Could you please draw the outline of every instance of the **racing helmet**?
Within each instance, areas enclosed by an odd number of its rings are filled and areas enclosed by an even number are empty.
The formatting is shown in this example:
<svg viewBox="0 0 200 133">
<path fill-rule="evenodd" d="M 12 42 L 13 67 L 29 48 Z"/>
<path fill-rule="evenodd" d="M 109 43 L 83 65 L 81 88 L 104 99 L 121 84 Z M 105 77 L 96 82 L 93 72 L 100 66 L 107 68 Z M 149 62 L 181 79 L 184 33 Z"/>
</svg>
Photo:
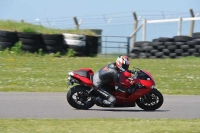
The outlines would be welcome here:
<svg viewBox="0 0 200 133">
<path fill-rule="evenodd" d="M 116 66 L 120 69 L 118 70 L 124 71 L 128 70 L 130 63 L 129 58 L 128 57 L 124 55 L 120 55 L 117 59 L 116 62 Z"/>
</svg>

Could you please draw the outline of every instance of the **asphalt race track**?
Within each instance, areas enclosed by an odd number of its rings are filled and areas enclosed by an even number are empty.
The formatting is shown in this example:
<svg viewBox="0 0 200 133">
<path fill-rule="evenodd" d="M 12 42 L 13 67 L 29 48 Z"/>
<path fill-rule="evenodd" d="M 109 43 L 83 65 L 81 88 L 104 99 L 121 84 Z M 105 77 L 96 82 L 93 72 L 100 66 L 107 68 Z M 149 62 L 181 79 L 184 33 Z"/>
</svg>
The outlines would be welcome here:
<svg viewBox="0 0 200 133">
<path fill-rule="evenodd" d="M 155 111 L 142 111 L 139 107 L 127 108 L 102 108 L 95 106 L 88 110 L 77 110 L 71 107 L 67 102 L 66 97 L 66 93 L 42 93 L 20 92 L 0 92 L 0 118 L 56 118 L 60 119 L 73 118 L 200 118 L 200 96 L 192 96 L 188 95 L 184 96 L 170 95 L 164 95 L 164 103 L 162 107 Z"/>
</svg>

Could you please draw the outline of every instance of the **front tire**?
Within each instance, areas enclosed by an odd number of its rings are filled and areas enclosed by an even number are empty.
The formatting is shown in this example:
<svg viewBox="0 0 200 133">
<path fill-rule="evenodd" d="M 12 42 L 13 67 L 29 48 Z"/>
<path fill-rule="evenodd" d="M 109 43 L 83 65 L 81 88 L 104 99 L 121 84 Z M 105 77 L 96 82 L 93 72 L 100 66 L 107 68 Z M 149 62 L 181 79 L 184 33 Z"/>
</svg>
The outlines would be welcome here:
<svg viewBox="0 0 200 133">
<path fill-rule="evenodd" d="M 137 105 L 144 110 L 149 111 L 153 111 L 161 107 L 163 103 L 164 99 L 162 94 L 156 89 L 152 89 L 149 93 L 141 97 L 137 100 L 136 101 Z"/>
<path fill-rule="evenodd" d="M 71 88 L 70 89 L 68 92 L 66 98 L 67 96 L 67 100 L 69 104 L 73 107 L 77 109 L 82 109 L 86 110 L 92 107 L 93 105 L 94 107 L 94 104 L 91 98 L 88 93 L 88 92 L 90 89 L 89 87 L 78 85 L 79 86 L 75 86 Z"/>
</svg>

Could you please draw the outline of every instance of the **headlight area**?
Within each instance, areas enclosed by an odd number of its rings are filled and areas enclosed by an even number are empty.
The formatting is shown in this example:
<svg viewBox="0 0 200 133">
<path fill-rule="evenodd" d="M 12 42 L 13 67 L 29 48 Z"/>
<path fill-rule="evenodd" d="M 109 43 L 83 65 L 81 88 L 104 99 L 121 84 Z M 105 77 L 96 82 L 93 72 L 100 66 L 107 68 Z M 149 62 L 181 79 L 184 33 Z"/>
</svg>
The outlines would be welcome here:
<svg viewBox="0 0 200 133">
<path fill-rule="evenodd" d="M 155 86 L 156 85 L 153 85 L 149 88 L 153 89 Z"/>
</svg>

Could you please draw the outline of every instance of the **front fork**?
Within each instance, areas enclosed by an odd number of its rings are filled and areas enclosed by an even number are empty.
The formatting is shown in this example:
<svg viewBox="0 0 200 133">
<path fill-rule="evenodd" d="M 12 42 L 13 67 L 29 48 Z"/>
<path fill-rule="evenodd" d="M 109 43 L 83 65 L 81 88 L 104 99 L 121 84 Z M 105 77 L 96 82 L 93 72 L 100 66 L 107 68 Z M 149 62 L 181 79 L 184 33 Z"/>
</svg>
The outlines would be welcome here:
<svg viewBox="0 0 200 133">
<path fill-rule="evenodd" d="M 144 95 L 144 98 L 148 101 L 152 101 L 152 97 L 150 96 L 152 92 L 150 90 L 148 93 Z M 155 89 L 154 87 L 152 90 Z"/>
<path fill-rule="evenodd" d="M 94 88 L 92 86 L 91 88 L 88 92 L 89 96 L 94 90 Z"/>
</svg>

